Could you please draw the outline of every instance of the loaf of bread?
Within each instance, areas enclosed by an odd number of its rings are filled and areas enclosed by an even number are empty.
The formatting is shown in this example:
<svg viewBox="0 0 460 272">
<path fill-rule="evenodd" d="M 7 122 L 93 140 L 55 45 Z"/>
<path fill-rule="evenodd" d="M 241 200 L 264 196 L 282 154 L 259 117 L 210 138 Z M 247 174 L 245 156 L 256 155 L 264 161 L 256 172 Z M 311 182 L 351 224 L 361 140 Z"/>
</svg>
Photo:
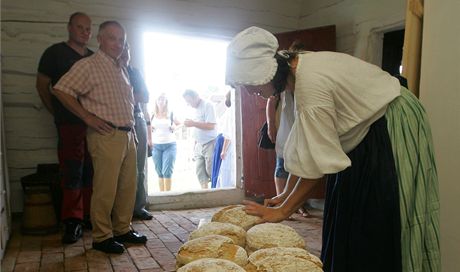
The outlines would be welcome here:
<svg viewBox="0 0 460 272">
<path fill-rule="evenodd" d="M 211 221 L 214 222 L 228 223 L 236 225 L 241 227 L 246 230 L 247 230 L 256 224 L 260 218 L 260 217 L 249 215 L 244 211 L 244 205 L 232 205 L 224 208 L 220 210 L 214 214 Z"/>
<path fill-rule="evenodd" d="M 209 235 L 194 239 L 187 242 L 182 245 L 179 250 L 176 259 L 176 267 L 180 267 L 193 261 L 204 258 L 213 258 L 229 260 L 241 266 L 247 265 L 247 253 L 243 248 L 233 243 L 233 240 L 227 237 L 219 235 Z"/>
<path fill-rule="evenodd" d="M 177 270 L 177 272 L 246 272 L 243 268 L 234 263 L 230 261 L 226 260 L 211 258 L 205 258 L 203 259 L 199 259 L 185 265 Z"/>
<path fill-rule="evenodd" d="M 257 225 L 248 230 L 246 236 L 246 250 L 249 255 L 254 252 L 260 249 L 276 247 L 293 247 L 305 249 L 305 241 L 293 228 L 283 224 L 277 223 L 265 223 L 263 224 Z"/>
<path fill-rule="evenodd" d="M 213 222 L 209 222 L 203 224 L 196 230 L 191 233 L 188 240 L 192 240 L 201 237 L 214 234 L 219 235 L 225 236 L 233 240 L 234 244 L 238 245 L 244 248 L 246 243 L 246 231 L 242 228 L 238 226 L 229 223 Z"/>
<path fill-rule="evenodd" d="M 322 271 L 322 263 L 319 258 L 311 254 L 307 251 L 303 249 L 298 248 L 278 247 L 273 248 L 262 249 L 255 252 L 249 256 L 247 265 L 245 269 L 250 272 L 269 271 Z M 295 263 L 290 267 L 294 268 L 291 270 L 286 270 L 289 266 L 289 262 Z M 283 270 L 272 270 L 277 267 L 283 267 Z M 297 269 L 301 266 L 305 268 Z M 313 263 L 316 267 L 312 266 Z"/>
</svg>

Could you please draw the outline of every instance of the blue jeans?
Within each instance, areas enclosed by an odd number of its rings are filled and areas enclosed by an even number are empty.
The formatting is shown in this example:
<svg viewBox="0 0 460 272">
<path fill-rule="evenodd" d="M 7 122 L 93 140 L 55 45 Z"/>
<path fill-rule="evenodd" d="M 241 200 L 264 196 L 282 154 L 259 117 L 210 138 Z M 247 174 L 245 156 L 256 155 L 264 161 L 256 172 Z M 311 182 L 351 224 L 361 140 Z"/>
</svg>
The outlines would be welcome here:
<svg viewBox="0 0 460 272">
<path fill-rule="evenodd" d="M 152 159 L 154 160 L 155 168 L 159 178 L 171 178 L 173 173 L 176 156 L 177 151 L 176 142 L 171 143 L 161 144 L 154 144 L 153 147 Z"/>
<path fill-rule="evenodd" d="M 285 170 L 284 165 L 284 159 L 280 157 L 277 157 L 276 160 L 275 176 L 276 178 L 287 179 L 289 175 L 289 173 Z"/>
</svg>

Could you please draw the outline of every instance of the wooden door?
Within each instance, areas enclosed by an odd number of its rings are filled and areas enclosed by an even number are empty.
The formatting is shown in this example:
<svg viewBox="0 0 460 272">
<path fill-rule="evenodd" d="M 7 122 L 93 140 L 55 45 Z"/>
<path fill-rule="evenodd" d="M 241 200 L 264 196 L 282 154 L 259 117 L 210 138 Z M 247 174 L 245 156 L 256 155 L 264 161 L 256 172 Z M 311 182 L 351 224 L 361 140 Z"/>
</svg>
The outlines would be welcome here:
<svg viewBox="0 0 460 272">
<path fill-rule="evenodd" d="M 276 193 L 274 183 L 274 179 L 275 159 L 276 155 L 274 150 L 264 150 L 257 147 L 257 137 L 258 129 L 262 126 L 265 121 L 265 112 L 266 100 L 257 96 L 250 95 L 243 90 L 241 93 L 242 125 L 243 178 L 246 197 L 265 198 L 273 197 Z M 279 40 L 280 50 L 289 48 L 293 41 L 297 40 L 303 43 L 308 51 L 335 51 L 335 26 L 326 26 L 322 27 L 274 34 Z"/>
</svg>

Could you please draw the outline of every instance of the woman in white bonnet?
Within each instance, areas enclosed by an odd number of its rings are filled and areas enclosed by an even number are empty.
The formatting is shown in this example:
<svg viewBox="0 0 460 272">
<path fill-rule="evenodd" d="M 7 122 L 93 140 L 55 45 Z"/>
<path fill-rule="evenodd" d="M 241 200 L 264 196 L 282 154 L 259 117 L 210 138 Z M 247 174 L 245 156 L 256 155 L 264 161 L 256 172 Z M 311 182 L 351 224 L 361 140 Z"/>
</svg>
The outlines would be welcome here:
<svg viewBox="0 0 460 272">
<path fill-rule="evenodd" d="M 267 98 L 283 91 L 293 92 L 297 111 L 292 129 L 285 145 L 284 154 L 286 171 L 300 178 L 294 182 L 288 182 L 284 192 L 261 205 L 245 200 L 246 213 L 261 216 L 261 222 L 279 222 L 287 218 L 300 207 L 314 186 L 324 175 L 328 175 L 326 198 L 324 214 L 322 257 L 325 271 L 342 272 L 377 271 L 440 271 L 438 184 L 430 128 L 423 108 L 417 99 L 393 77 L 378 67 L 346 54 L 331 52 L 278 52 L 278 42 L 272 34 L 258 27 L 251 27 L 237 34 L 228 47 L 226 81 L 236 89 Z"/>
</svg>

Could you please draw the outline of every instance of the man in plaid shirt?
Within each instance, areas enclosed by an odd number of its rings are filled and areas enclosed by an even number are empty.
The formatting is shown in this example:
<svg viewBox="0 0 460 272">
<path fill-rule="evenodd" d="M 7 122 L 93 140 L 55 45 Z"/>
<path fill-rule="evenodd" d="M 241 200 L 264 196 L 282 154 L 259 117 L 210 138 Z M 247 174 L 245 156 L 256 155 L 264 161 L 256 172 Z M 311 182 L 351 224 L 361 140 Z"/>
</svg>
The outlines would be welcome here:
<svg viewBox="0 0 460 272">
<path fill-rule="evenodd" d="M 82 119 L 88 126 L 87 136 L 88 148 L 92 158 L 94 168 L 93 187 L 93 193 L 91 201 L 91 220 L 93 224 L 93 248 L 109 253 L 121 253 L 125 251 L 122 243 L 146 243 L 147 237 L 130 230 L 130 225 L 135 198 L 136 188 L 136 156 L 135 135 L 133 131 L 134 122 L 133 109 L 134 102 L 132 90 L 128 78 L 118 60 L 126 43 L 126 35 L 123 27 L 117 21 L 106 21 L 100 25 L 98 34 L 99 50 L 91 56 L 75 63 L 69 72 L 63 76 L 55 86 L 53 92 L 66 108 Z"/>
</svg>

